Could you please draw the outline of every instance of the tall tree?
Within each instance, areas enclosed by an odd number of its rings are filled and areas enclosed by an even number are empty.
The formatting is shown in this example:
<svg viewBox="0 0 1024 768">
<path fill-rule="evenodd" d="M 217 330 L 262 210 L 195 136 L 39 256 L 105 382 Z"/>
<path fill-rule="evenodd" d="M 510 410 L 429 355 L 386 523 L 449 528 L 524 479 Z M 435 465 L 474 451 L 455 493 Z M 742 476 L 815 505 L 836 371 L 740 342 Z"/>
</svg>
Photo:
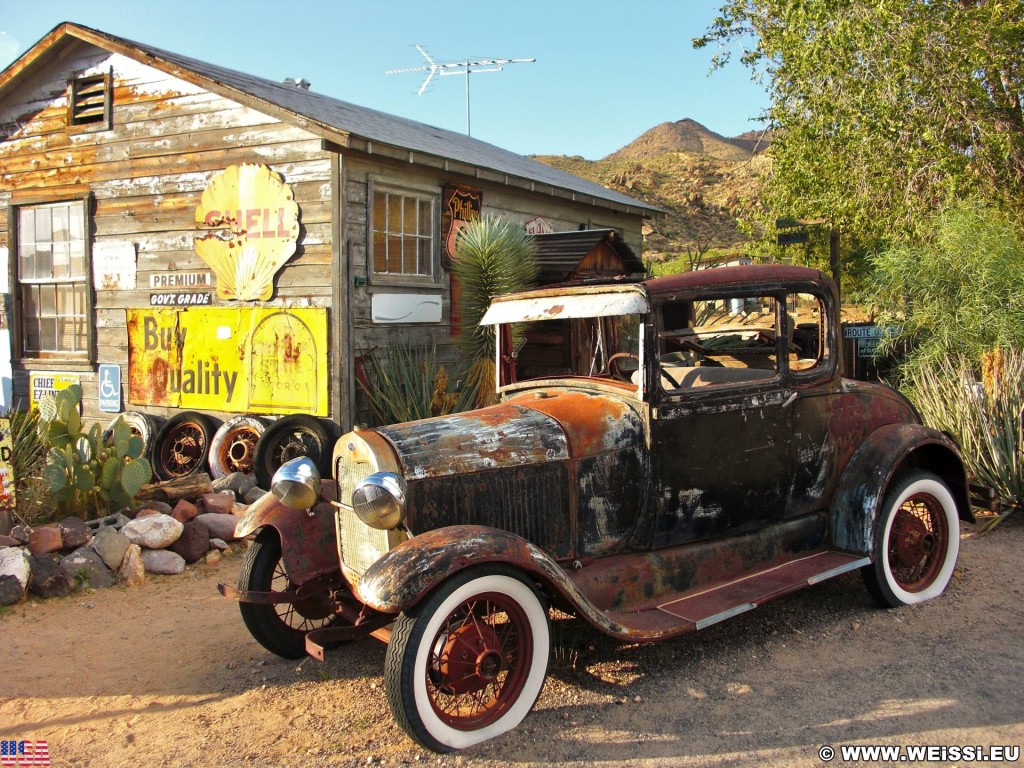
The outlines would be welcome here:
<svg viewBox="0 0 1024 768">
<path fill-rule="evenodd" d="M 736 49 L 768 89 L 772 101 L 767 114 L 774 131 L 772 172 L 764 193 L 768 216 L 824 217 L 844 232 L 844 250 L 864 251 L 916 233 L 921 222 L 953 200 L 970 195 L 997 203 L 1024 219 L 1024 0 L 729 0 L 704 36 L 693 41 L 695 47 L 722 46 L 713 66 L 722 66 Z"/>
</svg>

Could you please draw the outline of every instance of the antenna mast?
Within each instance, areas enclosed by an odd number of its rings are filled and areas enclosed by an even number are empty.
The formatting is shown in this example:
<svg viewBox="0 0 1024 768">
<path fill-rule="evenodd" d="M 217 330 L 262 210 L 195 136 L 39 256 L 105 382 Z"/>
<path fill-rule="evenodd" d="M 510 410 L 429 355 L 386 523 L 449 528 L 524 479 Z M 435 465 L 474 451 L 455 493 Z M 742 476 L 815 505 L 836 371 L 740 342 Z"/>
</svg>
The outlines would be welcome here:
<svg viewBox="0 0 1024 768">
<path fill-rule="evenodd" d="M 419 67 L 388 70 L 385 74 L 390 74 L 410 72 L 424 72 L 428 73 L 417 94 L 421 95 L 426 91 L 434 76 L 465 75 L 465 88 L 467 135 L 471 135 L 470 88 L 470 73 L 477 73 L 501 71 L 506 64 L 536 62 L 535 58 L 464 59 L 459 61 L 439 62 L 435 61 L 424 48 L 419 45 L 415 45 L 416 49 L 421 53 L 428 63 Z"/>
</svg>

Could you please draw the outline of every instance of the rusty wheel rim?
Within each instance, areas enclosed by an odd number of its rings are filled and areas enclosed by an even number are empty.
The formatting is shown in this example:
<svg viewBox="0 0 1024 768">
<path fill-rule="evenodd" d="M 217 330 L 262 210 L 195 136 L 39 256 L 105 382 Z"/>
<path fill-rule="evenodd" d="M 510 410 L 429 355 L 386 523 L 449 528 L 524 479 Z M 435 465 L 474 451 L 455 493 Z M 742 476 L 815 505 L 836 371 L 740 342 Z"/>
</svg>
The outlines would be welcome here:
<svg viewBox="0 0 1024 768">
<path fill-rule="evenodd" d="M 162 468 L 172 477 L 184 477 L 199 467 L 204 457 L 207 437 L 200 424 L 192 422 L 185 422 L 175 426 L 161 441 L 159 457 Z"/>
<path fill-rule="evenodd" d="M 252 473 L 256 447 L 261 434 L 256 430 L 250 427 L 241 426 L 228 433 L 224 441 L 219 448 L 216 458 L 221 466 L 230 474 L 234 472 Z"/>
<path fill-rule="evenodd" d="M 533 656 L 532 636 L 526 614 L 516 601 L 501 593 L 486 593 L 467 600 L 450 613 L 433 639 L 427 672 L 427 691 L 433 711 L 448 726 L 462 730 L 473 730 L 485 727 L 503 716 L 516 701 L 528 678 Z"/>
<path fill-rule="evenodd" d="M 927 493 L 918 493 L 907 498 L 895 513 L 889 535 L 887 556 L 890 571 L 894 579 L 902 589 L 908 592 L 918 592 L 928 587 L 937 577 L 943 566 L 948 547 L 949 531 L 943 508 L 938 499 Z"/>
<path fill-rule="evenodd" d="M 291 603 L 282 603 L 273 605 L 278 619 L 282 624 L 290 629 L 302 632 L 306 632 L 324 627 L 329 624 L 333 617 L 329 605 L 322 605 L 318 608 L 316 604 L 310 601 L 298 601 Z M 283 562 L 279 559 L 275 566 L 270 587 L 270 592 L 283 592 L 294 588 L 283 567 Z"/>
</svg>

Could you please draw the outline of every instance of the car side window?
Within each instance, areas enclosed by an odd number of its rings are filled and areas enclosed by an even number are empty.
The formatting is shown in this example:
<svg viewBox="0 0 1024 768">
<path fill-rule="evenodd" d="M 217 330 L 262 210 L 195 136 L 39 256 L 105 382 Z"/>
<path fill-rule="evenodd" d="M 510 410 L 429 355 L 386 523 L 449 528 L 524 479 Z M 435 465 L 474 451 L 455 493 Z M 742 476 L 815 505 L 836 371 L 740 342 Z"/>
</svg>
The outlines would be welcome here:
<svg viewBox="0 0 1024 768">
<path fill-rule="evenodd" d="M 787 325 L 791 330 L 787 352 L 789 370 L 798 375 L 813 375 L 829 366 L 833 355 L 826 323 L 826 311 L 823 301 L 815 295 L 806 293 L 792 293 L 787 296 L 786 309 Z"/>
<path fill-rule="evenodd" d="M 780 372 L 779 352 L 782 317 L 778 299 L 772 295 L 724 296 L 663 305 L 658 335 L 660 384 L 663 389 L 670 391 L 709 387 L 739 386 L 774 379 Z"/>
</svg>

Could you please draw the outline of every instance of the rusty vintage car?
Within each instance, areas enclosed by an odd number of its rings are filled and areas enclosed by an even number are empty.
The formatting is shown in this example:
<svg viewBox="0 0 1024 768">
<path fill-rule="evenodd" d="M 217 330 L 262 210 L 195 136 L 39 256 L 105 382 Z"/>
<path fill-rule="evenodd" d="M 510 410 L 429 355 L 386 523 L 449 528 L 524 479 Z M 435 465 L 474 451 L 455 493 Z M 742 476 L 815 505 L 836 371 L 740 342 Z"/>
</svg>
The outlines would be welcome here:
<svg viewBox="0 0 1024 768">
<path fill-rule="evenodd" d="M 935 598 L 948 586 L 958 553 L 960 519 L 971 519 L 967 482 L 958 449 L 948 436 L 923 425 L 912 404 L 887 386 L 845 380 L 840 374 L 838 302 L 833 284 L 818 271 L 788 266 L 725 267 L 648 280 L 613 279 L 501 297 L 493 302 L 482 324 L 496 327 L 499 404 L 470 412 L 348 433 L 335 444 L 333 480 L 321 481 L 312 463 L 301 458 L 280 468 L 271 493 L 251 507 L 236 533 L 255 534 L 236 589 L 222 585 L 220 591 L 241 601 L 242 617 L 256 640 L 275 653 L 289 658 L 372 633 L 388 641 L 384 679 L 391 712 L 411 738 L 438 752 L 463 748 L 504 733 L 524 720 L 542 689 L 551 649 L 550 610 L 582 618 L 604 633 L 628 642 L 660 641 L 714 624 L 784 594 L 857 569 L 880 604 L 893 607 Z"/>
</svg>

